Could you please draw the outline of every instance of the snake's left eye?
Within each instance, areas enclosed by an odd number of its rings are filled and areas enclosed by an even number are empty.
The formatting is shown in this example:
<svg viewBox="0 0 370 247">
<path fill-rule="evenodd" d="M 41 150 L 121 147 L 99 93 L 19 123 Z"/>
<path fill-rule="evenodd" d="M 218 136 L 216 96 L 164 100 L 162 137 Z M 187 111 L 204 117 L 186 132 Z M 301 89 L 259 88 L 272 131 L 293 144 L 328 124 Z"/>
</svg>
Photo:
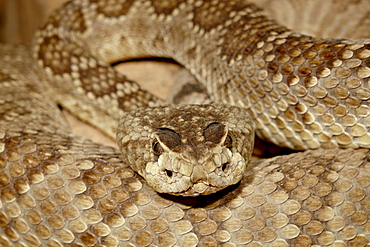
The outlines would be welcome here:
<svg viewBox="0 0 370 247">
<path fill-rule="evenodd" d="M 231 136 L 232 135 L 228 134 L 228 129 L 226 125 L 218 123 L 219 122 L 214 122 L 210 124 L 204 129 L 203 134 L 205 141 L 207 141 L 220 145 L 222 145 L 230 149 L 232 146 L 233 141 Z"/>
<path fill-rule="evenodd" d="M 159 156 L 164 152 L 164 150 L 160 143 L 158 141 L 154 141 L 156 142 L 153 142 L 152 148 L 153 148 L 154 155 Z"/>
<path fill-rule="evenodd" d="M 230 149 L 232 148 L 233 141 L 231 136 L 229 135 L 227 135 L 225 141 L 224 142 L 224 146 Z"/>
</svg>

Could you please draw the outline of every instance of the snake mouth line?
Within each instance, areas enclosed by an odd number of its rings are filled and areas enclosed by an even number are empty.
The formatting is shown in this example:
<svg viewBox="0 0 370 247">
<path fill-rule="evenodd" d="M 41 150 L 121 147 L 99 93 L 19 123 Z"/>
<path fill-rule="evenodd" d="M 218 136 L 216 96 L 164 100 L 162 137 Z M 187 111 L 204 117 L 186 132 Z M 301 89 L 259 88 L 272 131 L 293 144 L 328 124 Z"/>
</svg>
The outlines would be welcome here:
<svg viewBox="0 0 370 247">
<path fill-rule="evenodd" d="M 208 196 L 212 194 L 215 194 L 231 186 L 233 186 L 236 184 L 232 184 L 221 188 L 218 186 L 207 183 L 201 182 L 202 183 L 197 182 L 199 183 L 195 183 L 188 187 L 188 189 L 178 192 L 172 193 L 168 193 L 175 196 L 192 197 L 197 197 Z M 198 184 L 203 184 L 206 186 L 204 190 L 202 191 L 195 190 L 194 187 Z"/>
<path fill-rule="evenodd" d="M 236 178 L 229 180 L 223 180 L 228 177 L 224 173 L 226 169 L 232 169 L 228 166 L 232 163 L 230 162 L 226 162 L 217 168 L 221 171 L 221 174 L 215 173 L 216 178 L 213 177 L 211 178 L 207 176 L 205 177 L 198 177 L 194 181 L 192 177 L 188 177 L 188 179 L 184 180 L 184 175 L 177 171 L 173 171 L 168 169 L 163 169 L 161 172 L 162 182 L 168 184 L 173 189 L 163 190 L 166 188 L 161 188 L 160 193 L 166 193 L 177 196 L 194 197 L 199 196 L 203 196 L 215 193 L 239 182 L 240 181 Z M 236 166 L 231 167 L 236 169 Z M 219 182 L 220 180 L 225 183 Z"/>
<path fill-rule="evenodd" d="M 224 188 L 213 193 L 207 194 L 200 194 L 196 196 L 188 196 L 179 194 L 159 193 L 160 196 L 175 202 L 180 203 L 184 205 L 196 207 L 205 207 L 223 198 L 232 197 L 233 197 L 239 193 L 238 187 L 239 188 L 241 182 L 239 181 L 238 183 L 230 185 Z"/>
</svg>

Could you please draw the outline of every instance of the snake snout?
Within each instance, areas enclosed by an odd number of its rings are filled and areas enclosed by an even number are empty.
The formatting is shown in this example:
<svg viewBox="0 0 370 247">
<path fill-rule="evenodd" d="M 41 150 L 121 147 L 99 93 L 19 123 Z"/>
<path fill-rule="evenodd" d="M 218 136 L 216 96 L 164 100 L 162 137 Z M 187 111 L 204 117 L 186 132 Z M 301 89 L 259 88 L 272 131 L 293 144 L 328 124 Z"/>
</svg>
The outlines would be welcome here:
<svg viewBox="0 0 370 247">
<path fill-rule="evenodd" d="M 195 183 L 204 182 L 208 184 L 208 177 L 207 173 L 202 166 L 198 165 L 197 165 L 193 167 L 193 172 L 190 177 L 191 182 L 195 184 Z"/>
</svg>

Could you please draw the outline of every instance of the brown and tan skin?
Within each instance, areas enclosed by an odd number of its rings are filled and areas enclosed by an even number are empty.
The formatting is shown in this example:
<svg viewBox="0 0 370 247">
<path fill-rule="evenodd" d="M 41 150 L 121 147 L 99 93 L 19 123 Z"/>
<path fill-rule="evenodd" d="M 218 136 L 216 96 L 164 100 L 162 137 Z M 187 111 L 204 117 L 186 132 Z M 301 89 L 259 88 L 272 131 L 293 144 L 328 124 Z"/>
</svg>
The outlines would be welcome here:
<svg viewBox="0 0 370 247">
<path fill-rule="evenodd" d="M 245 1 L 134 1 L 77 0 L 68 3 L 55 13 L 35 35 L 32 51 L 24 47 L 11 45 L 0 45 L 0 200 L 0 246 L 318 246 L 366 246 L 370 239 L 370 203 L 369 104 L 370 92 L 368 88 L 370 48 L 366 40 L 327 40 L 300 35 L 290 31 L 264 16 L 257 7 Z M 169 56 L 183 64 L 205 85 L 214 102 L 235 105 L 182 106 L 180 114 L 177 107 L 157 107 L 164 103 L 115 71 L 109 64 L 117 60 L 144 56 Z M 57 105 L 67 109 L 79 117 L 113 136 L 120 116 L 117 139 L 122 152 L 71 135 Z M 251 161 L 247 167 L 232 164 L 248 163 L 252 143 L 252 121 L 258 135 L 280 145 L 297 149 L 316 148 L 335 148 L 327 150 L 319 149 L 258 161 Z M 217 180 L 212 174 L 235 176 L 226 184 L 216 184 Z M 175 179 L 182 185 L 171 187 Z M 142 160 L 132 152 L 141 152 Z"/>
<path fill-rule="evenodd" d="M 124 114 L 117 130 L 117 142 L 123 155 L 133 170 L 143 177 L 149 185 L 157 192 L 183 196 L 192 196 L 207 195 L 221 190 L 240 181 L 244 174 L 252 152 L 254 139 L 253 126 L 248 116 L 243 109 L 222 104 L 218 105 L 188 105 L 177 107 L 166 107 L 146 108 Z"/>
</svg>

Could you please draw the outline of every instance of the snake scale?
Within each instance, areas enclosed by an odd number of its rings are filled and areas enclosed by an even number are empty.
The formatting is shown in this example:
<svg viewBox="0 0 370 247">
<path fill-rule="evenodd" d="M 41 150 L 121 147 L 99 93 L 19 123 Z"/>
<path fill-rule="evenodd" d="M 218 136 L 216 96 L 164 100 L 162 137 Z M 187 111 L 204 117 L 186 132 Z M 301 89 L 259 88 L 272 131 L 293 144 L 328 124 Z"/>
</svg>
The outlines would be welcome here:
<svg viewBox="0 0 370 247">
<path fill-rule="evenodd" d="M 247 1 L 197 0 L 178 1 L 174 0 L 75 0 L 68 3 L 54 13 L 35 35 L 32 48 L 2 43 L 0 47 L 0 246 L 305 246 L 368 246 L 370 237 L 370 153 L 369 114 L 370 42 L 366 40 L 334 40 L 315 38 L 290 31 L 264 15 L 260 9 Z M 114 70 L 110 64 L 120 60 L 151 56 L 171 57 L 188 68 L 207 89 L 216 105 L 169 107 L 157 98 Z M 71 134 L 58 106 L 64 108 L 113 137 L 120 117 L 117 140 L 122 152 Z M 299 150 L 317 149 L 264 160 L 251 160 L 247 166 L 253 143 L 253 126 L 258 135 L 277 144 Z M 245 116 L 247 111 L 254 123 Z"/>
</svg>

